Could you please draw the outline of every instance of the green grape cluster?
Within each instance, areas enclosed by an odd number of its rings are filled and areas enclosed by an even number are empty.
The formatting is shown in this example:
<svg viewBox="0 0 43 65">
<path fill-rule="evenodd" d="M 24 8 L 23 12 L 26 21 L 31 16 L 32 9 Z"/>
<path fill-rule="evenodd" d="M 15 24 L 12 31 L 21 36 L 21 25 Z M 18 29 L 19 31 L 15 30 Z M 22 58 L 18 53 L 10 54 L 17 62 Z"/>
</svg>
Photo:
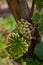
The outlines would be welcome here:
<svg viewBox="0 0 43 65">
<path fill-rule="evenodd" d="M 9 55 L 10 53 L 10 57 L 14 59 L 14 60 L 20 58 L 22 55 L 23 57 L 23 53 L 24 54 L 28 51 L 28 47 L 30 46 L 30 43 L 28 44 L 24 38 L 23 37 L 19 37 L 21 36 L 17 33 L 11 33 L 10 35 L 9 33 L 8 40 L 9 44 L 8 45 L 6 48 L 6 49 L 8 53 Z"/>
<path fill-rule="evenodd" d="M 7 38 L 8 43 L 8 47 L 7 45 L 6 49 L 8 53 L 9 55 L 10 53 L 10 57 L 14 59 L 14 60 L 20 58 L 22 55 L 23 57 L 23 53 L 24 55 L 28 50 L 30 46 L 30 41 L 32 37 L 31 34 L 32 30 L 33 32 L 33 28 L 32 24 L 30 24 L 27 20 L 21 19 L 19 20 L 21 21 L 17 21 L 17 25 L 16 28 L 17 32 L 16 33 L 12 33 L 8 35 L 8 40 Z"/>
<path fill-rule="evenodd" d="M 32 24 L 27 21 L 28 20 L 20 19 L 20 21 L 17 21 L 17 29 L 18 33 L 22 34 L 23 37 L 29 40 L 31 40 L 32 36 L 31 37 L 31 32 L 35 31 L 34 30 Z"/>
</svg>

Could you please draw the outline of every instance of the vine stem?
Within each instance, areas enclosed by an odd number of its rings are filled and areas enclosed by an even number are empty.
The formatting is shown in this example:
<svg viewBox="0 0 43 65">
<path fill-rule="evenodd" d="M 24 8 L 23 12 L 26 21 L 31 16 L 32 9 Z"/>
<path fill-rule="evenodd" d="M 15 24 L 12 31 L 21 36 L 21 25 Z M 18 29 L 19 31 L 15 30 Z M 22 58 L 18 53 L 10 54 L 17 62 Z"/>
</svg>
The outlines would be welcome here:
<svg viewBox="0 0 43 65">
<path fill-rule="evenodd" d="M 35 0 L 33 0 L 32 3 L 31 11 L 30 12 L 29 19 L 30 21 L 33 15 L 34 9 Z"/>
</svg>

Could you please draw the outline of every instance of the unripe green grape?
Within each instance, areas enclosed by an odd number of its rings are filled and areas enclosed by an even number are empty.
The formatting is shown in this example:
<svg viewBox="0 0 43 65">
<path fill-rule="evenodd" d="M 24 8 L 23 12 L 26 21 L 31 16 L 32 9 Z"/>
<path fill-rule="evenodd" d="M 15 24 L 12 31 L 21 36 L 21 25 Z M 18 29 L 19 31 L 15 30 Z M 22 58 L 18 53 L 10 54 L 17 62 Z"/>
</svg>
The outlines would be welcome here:
<svg viewBox="0 0 43 65">
<path fill-rule="evenodd" d="M 20 21 L 23 25 L 24 23 L 24 19 L 22 19 L 24 18 L 20 19 Z"/>
<path fill-rule="evenodd" d="M 32 24 L 27 21 L 28 20 L 20 19 L 20 21 L 18 21 L 17 26 L 17 31 L 23 35 L 23 37 L 26 37 L 29 41 L 32 37 L 31 36 L 31 31 L 32 33 L 33 28 Z M 19 24 L 20 24 L 20 25 L 19 26 Z"/>
</svg>

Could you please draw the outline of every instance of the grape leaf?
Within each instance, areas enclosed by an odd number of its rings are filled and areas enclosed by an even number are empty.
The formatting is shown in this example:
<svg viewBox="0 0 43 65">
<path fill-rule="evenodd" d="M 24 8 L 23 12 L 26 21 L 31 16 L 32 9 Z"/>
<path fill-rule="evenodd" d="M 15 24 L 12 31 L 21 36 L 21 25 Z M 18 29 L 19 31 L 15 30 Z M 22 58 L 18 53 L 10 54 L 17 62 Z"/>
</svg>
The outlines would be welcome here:
<svg viewBox="0 0 43 65">
<path fill-rule="evenodd" d="M 42 19 L 42 17 L 40 13 L 38 12 L 37 12 L 33 15 L 32 19 L 33 23 L 40 23 Z"/>
<path fill-rule="evenodd" d="M 39 65 L 40 64 L 38 60 L 35 60 L 31 58 L 27 58 L 25 59 L 26 65 Z"/>
<path fill-rule="evenodd" d="M 34 53 L 37 55 L 40 60 L 43 60 L 43 42 L 39 42 L 39 44 L 38 42 L 34 49 Z"/>
<path fill-rule="evenodd" d="M 40 2 L 39 5 L 38 3 L 36 7 L 38 11 L 39 10 L 40 11 L 42 7 L 42 4 Z"/>
<path fill-rule="evenodd" d="M 39 12 L 43 6 L 42 4 L 43 0 L 35 0 L 36 6 L 36 8 Z"/>
<path fill-rule="evenodd" d="M 39 24 L 39 28 L 38 28 L 40 35 L 43 35 L 43 21 Z"/>
<path fill-rule="evenodd" d="M 33 61 L 33 59 L 31 58 L 27 58 L 25 59 L 26 65 L 31 65 L 31 64 Z"/>
</svg>

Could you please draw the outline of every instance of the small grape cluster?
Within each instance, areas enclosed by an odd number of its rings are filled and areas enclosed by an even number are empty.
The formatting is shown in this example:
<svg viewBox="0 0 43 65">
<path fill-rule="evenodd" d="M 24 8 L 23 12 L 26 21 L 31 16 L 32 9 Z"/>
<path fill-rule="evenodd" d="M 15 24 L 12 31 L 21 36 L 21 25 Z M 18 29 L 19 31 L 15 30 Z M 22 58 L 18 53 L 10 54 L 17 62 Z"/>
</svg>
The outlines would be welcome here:
<svg viewBox="0 0 43 65">
<path fill-rule="evenodd" d="M 20 19 L 20 21 L 17 21 L 17 29 L 18 33 L 22 34 L 24 38 L 29 39 L 27 40 L 31 40 L 32 39 L 32 35 L 31 34 L 34 30 L 32 24 L 27 21 L 28 20 Z"/>
<path fill-rule="evenodd" d="M 21 19 L 18 21 L 17 20 L 17 24 L 16 28 L 17 32 L 15 33 L 13 33 L 9 34 L 8 39 L 8 47 L 7 45 L 6 49 L 10 55 L 12 57 L 10 58 L 17 59 L 21 57 L 27 52 L 28 52 L 29 48 L 30 48 L 32 36 L 31 33 L 33 31 L 33 27 L 31 23 L 30 24 L 27 20 Z"/>
<path fill-rule="evenodd" d="M 9 53 L 11 58 L 16 59 L 22 56 L 24 55 L 22 54 L 25 54 L 28 50 L 28 46 L 29 48 L 30 44 L 28 44 L 24 38 L 23 37 L 19 37 L 21 36 L 17 33 L 11 33 L 10 35 L 9 33 L 8 40 L 9 44 L 8 45 L 6 48 L 7 52 Z"/>
</svg>

